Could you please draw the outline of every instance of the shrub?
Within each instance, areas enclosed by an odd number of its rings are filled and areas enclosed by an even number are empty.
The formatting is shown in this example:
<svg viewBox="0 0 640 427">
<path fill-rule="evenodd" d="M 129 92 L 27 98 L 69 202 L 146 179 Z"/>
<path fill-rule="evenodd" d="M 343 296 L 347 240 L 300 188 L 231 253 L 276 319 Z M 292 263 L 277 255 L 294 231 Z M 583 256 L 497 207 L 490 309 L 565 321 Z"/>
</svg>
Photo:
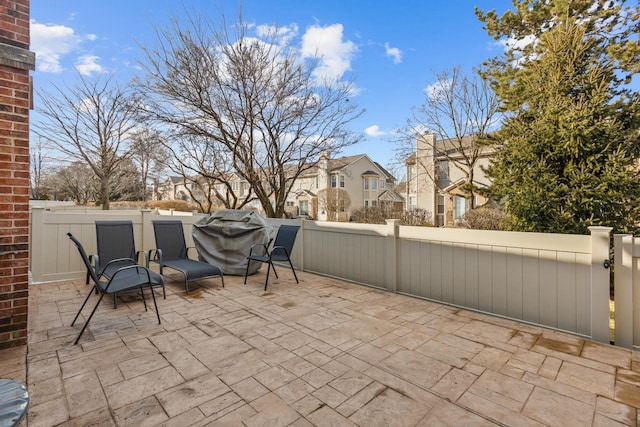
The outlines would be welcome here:
<svg viewBox="0 0 640 427">
<path fill-rule="evenodd" d="M 506 230 L 506 221 L 509 215 L 499 209 L 486 207 L 481 207 L 467 211 L 464 215 L 460 225 L 466 228 L 484 230 Z"/>
<path fill-rule="evenodd" d="M 351 212 L 350 221 L 359 223 L 380 224 L 385 224 L 387 219 L 399 219 L 401 225 L 424 226 L 433 226 L 430 220 L 431 215 L 429 211 L 422 209 L 414 209 L 410 211 L 398 211 L 382 206 L 375 206 L 371 207 L 361 207 Z"/>
</svg>

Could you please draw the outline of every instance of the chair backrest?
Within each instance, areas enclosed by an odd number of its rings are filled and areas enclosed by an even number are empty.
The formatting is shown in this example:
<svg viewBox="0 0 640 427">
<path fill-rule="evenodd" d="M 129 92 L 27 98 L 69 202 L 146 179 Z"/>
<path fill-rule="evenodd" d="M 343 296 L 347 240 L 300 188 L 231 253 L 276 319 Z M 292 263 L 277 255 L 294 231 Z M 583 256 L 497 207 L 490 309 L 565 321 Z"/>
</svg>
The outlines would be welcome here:
<svg viewBox="0 0 640 427">
<path fill-rule="evenodd" d="M 90 275 L 95 283 L 98 283 L 98 278 L 96 272 L 91 264 L 85 251 L 81 243 L 69 232 L 67 234 L 70 239 L 76 246 Z"/>
<path fill-rule="evenodd" d="M 274 246 L 272 253 L 272 258 L 279 257 L 284 257 L 281 259 L 286 259 L 286 255 L 287 256 L 283 250 L 276 247 L 282 247 L 286 249 L 286 253 L 290 255 L 292 251 L 298 231 L 301 226 L 287 225 L 281 225 L 278 230 L 273 246 Z"/>
<path fill-rule="evenodd" d="M 120 258 L 130 258 L 137 261 L 136 256 L 134 237 L 133 225 L 132 221 L 124 220 L 122 221 L 96 221 L 97 254 L 99 258 L 100 264 L 99 268 L 105 265 L 111 261 Z"/>
<path fill-rule="evenodd" d="M 178 220 L 153 220 L 152 222 L 154 229 L 156 248 L 161 250 L 163 260 L 167 260 L 184 259 L 188 258 L 187 249 L 184 235 L 184 231 L 182 221 Z"/>
</svg>

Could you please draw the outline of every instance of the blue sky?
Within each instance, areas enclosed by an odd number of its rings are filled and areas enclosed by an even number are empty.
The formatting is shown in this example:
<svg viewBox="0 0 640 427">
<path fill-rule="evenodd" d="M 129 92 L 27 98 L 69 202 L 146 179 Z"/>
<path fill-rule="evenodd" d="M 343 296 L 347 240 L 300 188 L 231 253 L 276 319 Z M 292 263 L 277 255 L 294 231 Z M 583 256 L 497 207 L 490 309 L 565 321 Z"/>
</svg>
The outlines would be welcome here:
<svg viewBox="0 0 640 427">
<path fill-rule="evenodd" d="M 474 5 L 485 11 L 495 8 L 500 15 L 512 5 L 510 0 L 367 0 L 232 0 L 174 0 L 31 0 L 31 50 L 36 53 L 36 70 L 33 74 L 35 90 L 50 90 L 51 84 L 72 85 L 77 78 L 76 68 L 85 75 L 115 72 L 118 79 L 125 81 L 138 73 L 139 45 L 153 40 L 153 28 L 165 26 L 170 16 L 180 12 L 185 4 L 187 8 L 216 17 L 221 7 L 228 19 L 235 18 L 241 3 L 244 22 L 291 28 L 296 36 L 294 44 L 303 49 L 317 48 L 324 55 L 326 72 L 345 78 L 354 78 L 359 91 L 354 101 L 367 112 L 352 124 L 352 130 L 365 136 L 362 142 L 344 151 L 345 155 L 365 153 L 383 165 L 388 165 L 394 155 L 394 145 L 389 139 L 395 129 L 404 125 L 411 114 L 411 108 L 423 102 L 426 88 L 435 81 L 435 74 L 459 65 L 466 74 L 490 57 L 499 55 L 504 48 L 487 35 L 474 13 Z M 31 120 L 37 120 L 37 112 Z"/>
</svg>

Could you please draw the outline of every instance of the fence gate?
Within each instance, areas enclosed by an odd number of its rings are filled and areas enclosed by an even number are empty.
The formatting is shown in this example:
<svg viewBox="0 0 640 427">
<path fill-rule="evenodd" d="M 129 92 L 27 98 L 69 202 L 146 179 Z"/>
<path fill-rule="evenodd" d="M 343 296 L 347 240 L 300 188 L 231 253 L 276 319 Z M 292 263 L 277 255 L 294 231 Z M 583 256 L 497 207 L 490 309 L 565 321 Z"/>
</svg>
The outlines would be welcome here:
<svg viewBox="0 0 640 427">
<path fill-rule="evenodd" d="M 615 345 L 640 350 L 640 239 L 631 235 L 615 234 L 614 239 L 614 290 L 615 324 L 614 335 Z"/>
</svg>

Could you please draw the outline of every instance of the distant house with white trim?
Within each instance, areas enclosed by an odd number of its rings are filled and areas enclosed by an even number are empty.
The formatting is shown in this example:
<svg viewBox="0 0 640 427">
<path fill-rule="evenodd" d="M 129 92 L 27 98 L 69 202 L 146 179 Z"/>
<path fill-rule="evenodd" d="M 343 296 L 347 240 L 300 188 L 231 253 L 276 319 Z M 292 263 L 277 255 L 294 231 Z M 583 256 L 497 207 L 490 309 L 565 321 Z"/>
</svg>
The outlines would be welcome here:
<svg viewBox="0 0 640 427">
<path fill-rule="evenodd" d="M 460 187 L 466 183 L 466 178 L 464 173 L 456 159 L 462 158 L 459 145 L 451 140 L 437 140 L 435 135 L 427 133 L 416 136 L 416 151 L 405 160 L 407 179 L 405 192 L 406 210 L 423 209 L 431 213 L 433 224 L 437 226 L 451 226 L 456 224 L 471 207 L 470 201 Z M 493 151 L 492 147 L 483 147 L 474 168 L 474 185 L 479 188 L 488 187 L 490 180 L 482 169 L 489 165 Z M 486 198 L 475 193 L 473 206 L 481 206 L 487 202 Z M 470 136 L 462 140 L 462 146 L 471 145 L 474 141 L 474 137 Z"/>
</svg>

